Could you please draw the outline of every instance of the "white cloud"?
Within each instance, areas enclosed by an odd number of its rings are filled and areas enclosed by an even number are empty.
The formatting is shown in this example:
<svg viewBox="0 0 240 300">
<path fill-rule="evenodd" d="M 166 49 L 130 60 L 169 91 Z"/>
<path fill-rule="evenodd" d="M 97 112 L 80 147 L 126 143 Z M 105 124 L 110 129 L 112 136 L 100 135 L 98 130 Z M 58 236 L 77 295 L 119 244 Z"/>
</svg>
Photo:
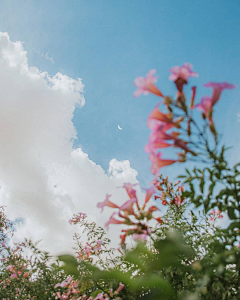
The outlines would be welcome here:
<svg viewBox="0 0 240 300">
<path fill-rule="evenodd" d="M 0 204 L 7 206 L 7 214 L 11 219 L 24 218 L 24 223 L 19 225 L 17 230 L 16 239 L 21 239 L 25 236 L 30 237 L 34 240 L 42 239 L 42 248 L 48 250 L 53 254 L 62 253 L 69 250 L 72 245 L 72 235 L 76 228 L 68 224 L 68 219 L 75 213 L 82 211 L 88 214 L 91 220 L 95 220 L 100 224 L 104 224 L 112 211 L 106 209 L 102 215 L 96 207 L 97 202 L 104 200 L 106 193 L 114 194 L 112 200 L 119 204 L 127 199 L 123 189 L 116 189 L 125 182 L 136 182 L 137 172 L 130 167 L 129 161 L 120 162 L 115 159 L 110 161 L 108 175 L 101 167 L 90 160 L 87 154 L 80 149 L 73 150 L 72 142 L 76 137 L 76 131 L 72 122 L 73 115 L 76 105 L 82 107 L 85 102 L 83 95 L 83 85 L 81 79 L 73 79 L 60 73 L 50 78 L 47 72 L 41 72 L 35 67 L 28 67 L 27 54 L 24 50 L 21 42 L 12 42 L 7 33 L 0 33 L 0 172 Z M 116 240 L 116 227 L 109 230 L 109 234 Z"/>
<path fill-rule="evenodd" d="M 54 62 L 53 58 L 49 56 L 49 52 L 51 51 L 48 51 L 44 54 L 43 52 L 41 56 L 45 59 L 49 61 L 53 64 L 54 64 Z"/>
</svg>

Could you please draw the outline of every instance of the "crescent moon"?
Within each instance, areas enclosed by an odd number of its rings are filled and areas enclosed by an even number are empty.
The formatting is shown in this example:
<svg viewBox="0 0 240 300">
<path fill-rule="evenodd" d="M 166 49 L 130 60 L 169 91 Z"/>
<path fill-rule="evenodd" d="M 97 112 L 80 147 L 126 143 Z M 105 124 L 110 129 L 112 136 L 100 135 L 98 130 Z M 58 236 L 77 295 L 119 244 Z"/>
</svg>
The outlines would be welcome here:
<svg viewBox="0 0 240 300">
<path fill-rule="evenodd" d="M 121 130 L 123 129 L 118 125 L 118 129 Z"/>
</svg>

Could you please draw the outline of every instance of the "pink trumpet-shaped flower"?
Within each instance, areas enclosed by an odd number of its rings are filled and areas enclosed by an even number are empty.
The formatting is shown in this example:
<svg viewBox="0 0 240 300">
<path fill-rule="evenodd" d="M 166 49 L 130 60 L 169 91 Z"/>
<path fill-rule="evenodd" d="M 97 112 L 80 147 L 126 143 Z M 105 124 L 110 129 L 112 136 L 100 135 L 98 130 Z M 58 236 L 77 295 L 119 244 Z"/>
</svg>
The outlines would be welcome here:
<svg viewBox="0 0 240 300">
<path fill-rule="evenodd" d="M 175 66 L 173 67 L 169 70 L 171 73 L 169 77 L 169 80 L 175 81 L 179 78 L 180 78 L 187 81 L 189 77 L 198 77 L 198 73 L 192 71 L 193 67 L 190 63 L 184 63 L 181 67 L 179 66 Z"/>
<path fill-rule="evenodd" d="M 170 165 L 176 162 L 178 160 L 167 160 L 161 159 L 162 155 L 162 153 L 160 152 L 157 154 L 151 153 L 149 157 L 152 162 L 151 170 L 152 174 L 156 175 L 157 176 L 159 172 L 160 168 Z"/>
<path fill-rule="evenodd" d="M 163 223 L 163 219 L 162 221 L 161 217 L 157 217 L 159 218 L 154 218 L 161 226 Z"/>
<path fill-rule="evenodd" d="M 119 209 L 123 211 L 127 211 L 126 212 L 132 215 L 136 215 L 135 214 L 133 207 L 134 203 L 138 202 L 137 201 L 137 199 L 135 198 L 133 198 L 129 200 L 122 205 Z"/>
<path fill-rule="evenodd" d="M 133 189 L 133 186 L 139 185 L 136 183 L 137 184 L 125 183 L 124 184 L 122 187 L 126 189 L 126 191 L 128 194 L 130 198 L 136 198 L 136 190 Z"/>
<path fill-rule="evenodd" d="M 109 202 L 109 198 L 112 196 L 110 194 L 106 194 L 106 198 L 104 202 L 99 202 L 97 205 L 97 207 L 102 209 L 101 212 L 102 210 L 103 212 L 103 208 L 106 206 L 114 208 L 119 208 L 119 206 L 110 201 Z"/>
<path fill-rule="evenodd" d="M 156 138 L 152 135 L 150 135 L 149 142 L 145 147 L 144 149 L 146 153 L 151 152 L 155 153 L 157 149 L 162 148 L 166 148 L 172 146 L 171 144 L 165 142 L 164 140 Z"/>
<path fill-rule="evenodd" d="M 211 98 L 208 96 L 204 96 L 201 100 L 201 102 L 193 107 L 193 108 L 197 108 L 201 110 L 203 110 L 204 114 L 210 119 L 211 119 L 210 112 L 211 114 L 212 108 L 212 98 Z"/>
<path fill-rule="evenodd" d="M 236 88 L 236 86 L 232 84 L 226 83 L 228 82 L 218 83 L 211 82 L 204 84 L 205 87 L 209 87 L 213 88 L 213 93 L 211 98 L 212 100 L 212 105 L 213 107 L 218 100 L 219 100 L 221 93 L 224 89 L 232 89 Z"/>
<path fill-rule="evenodd" d="M 166 123 L 162 121 L 154 119 L 148 119 L 147 125 L 149 128 L 150 129 L 154 131 L 164 131 L 164 132 L 170 129 L 175 126 L 172 124 Z M 158 107 L 157 105 L 156 107 Z"/>
<path fill-rule="evenodd" d="M 157 192 L 157 188 L 154 186 L 151 187 L 147 189 L 144 190 L 146 190 L 146 194 L 143 208 L 143 210 L 145 206 L 149 201 L 153 194 L 155 194 Z"/>
<path fill-rule="evenodd" d="M 134 93 L 134 97 L 138 97 L 142 94 L 146 95 L 150 92 L 158 96 L 163 97 L 164 97 L 163 95 L 160 91 L 154 84 L 157 80 L 157 76 L 153 76 L 156 72 L 156 70 L 150 70 L 147 74 L 145 78 L 143 77 L 137 77 L 134 81 L 134 85 L 138 88 Z"/>
<path fill-rule="evenodd" d="M 152 120 L 155 120 L 160 121 L 165 123 L 170 127 L 168 128 L 175 127 L 180 128 L 179 121 L 173 122 L 173 119 L 171 115 L 169 114 L 165 114 L 159 111 L 158 107 L 155 107 L 151 113 L 150 114 L 148 118 L 147 125 L 151 124 Z M 160 129 L 161 128 L 157 129 L 160 130 Z"/>
<path fill-rule="evenodd" d="M 236 87 L 236 86 L 225 82 L 221 83 L 218 83 L 210 82 L 204 85 L 206 87 L 211 87 L 213 88 L 213 92 L 212 97 L 208 96 L 204 96 L 201 100 L 201 102 L 193 107 L 194 109 L 195 107 L 202 110 L 208 119 L 212 122 L 212 114 L 211 114 L 213 106 L 214 106 L 219 99 L 222 91 L 225 89 L 232 89 Z"/>
<path fill-rule="evenodd" d="M 167 123 L 168 124 L 173 124 L 173 122 L 172 117 L 167 114 L 161 113 L 159 109 L 157 108 L 159 107 L 155 107 L 153 111 L 150 114 L 148 119 L 149 121 L 153 119 L 156 120 Z"/>
<path fill-rule="evenodd" d="M 104 296 L 103 298 L 103 293 L 99 293 L 96 298 L 93 299 L 96 300 L 105 300 Z"/>
<path fill-rule="evenodd" d="M 112 224 L 123 224 L 124 222 L 125 221 L 118 220 L 114 218 L 114 216 L 116 213 L 115 211 L 111 216 L 109 220 L 105 225 L 107 229 L 109 229 L 109 225 Z"/>
<path fill-rule="evenodd" d="M 115 292 L 115 293 L 119 293 L 124 287 L 124 284 L 120 283 L 119 282 L 119 287 L 118 288 Z"/>
<path fill-rule="evenodd" d="M 155 206 L 151 206 L 148 210 L 148 212 L 153 212 L 159 210 L 159 208 Z"/>
</svg>

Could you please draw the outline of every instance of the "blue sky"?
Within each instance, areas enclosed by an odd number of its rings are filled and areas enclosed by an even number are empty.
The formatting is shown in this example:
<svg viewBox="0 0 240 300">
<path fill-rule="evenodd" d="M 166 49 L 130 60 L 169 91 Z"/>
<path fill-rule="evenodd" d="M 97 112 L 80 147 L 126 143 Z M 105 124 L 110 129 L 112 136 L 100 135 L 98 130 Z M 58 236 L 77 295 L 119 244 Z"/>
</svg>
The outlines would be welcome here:
<svg viewBox="0 0 240 300">
<path fill-rule="evenodd" d="M 195 79 L 191 79 L 190 84 L 198 85 L 197 99 L 211 91 L 201 86 L 208 81 L 226 81 L 240 86 L 240 18 L 240 4 L 239 0 L 225 1 L 163 1 L 159 0 L 151 1 L 140 0 L 134 1 L 115 1 L 111 0 L 97 1 L 64 0 L 58 1 L 18 1 L 2 0 L 0 14 L 0 31 L 7 31 L 13 41 L 20 40 L 25 42 L 24 47 L 28 52 L 29 64 L 36 66 L 43 71 L 47 71 L 52 75 L 59 71 L 73 78 L 80 77 L 85 85 L 86 105 L 81 109 L 76 109 L 73 121 L 78 133 L 77 147 L 79 143 L 92 160 L 107 170 L 109 161 L 113 158 L 120 160 L 129 160 L 131 164 L 139 173 L 138 179 L 145 186 L 151 177 L 149 171 L 150 163 L 143 149 L 148 139 L 149 131 L 146 125 L 146 118 L 159 99 L 153 96 L 133 98 L 133 80 L 136 76 L 143 75 L 150 69 L 157 68 L 159 77 L 158 85 L 165 94 L 174 95 L 175 91 L 173 83 L 168 80 L 170 66 L 179 65 L 185 62 L 191 62 L 200 76 Z M 219 130 L 225 134 L 225 140 L 231 145 L 238 147 L 240 125 L 237 115 L 240 110 L 240 88 L 232 91 L 225 91 L 217 107 L 216 122 Z M 48 52 L 49 57 L 53 58 L 54 63 L 41 57 Z M 175 166 L 168 168 L 167 173 L 175 175 Z M 117 128 L 118 124 L 122 127 L 122 132 Z M 233 156 L 238 158 L 237 149 Z"/>
</svg>

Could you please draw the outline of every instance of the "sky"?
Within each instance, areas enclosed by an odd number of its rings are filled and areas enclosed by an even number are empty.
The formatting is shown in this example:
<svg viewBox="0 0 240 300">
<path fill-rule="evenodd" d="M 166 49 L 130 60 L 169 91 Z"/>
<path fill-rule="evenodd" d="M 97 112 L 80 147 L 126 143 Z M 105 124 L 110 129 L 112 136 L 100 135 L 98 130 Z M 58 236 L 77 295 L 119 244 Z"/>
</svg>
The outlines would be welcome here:
<svg viewBox="0 0 240 300">
<path fill-rule="evenodd" d="M 240 87 L 240 34 L 240 4 L 239 0 L 185 1 L 138 0 L 134 1 L 46 0 L 24 1 L 1 0 L 0 31 L 7 33 L 0 36 L 1 85 L 0 120 L 2 131 L 0 135 L 0 203 L 6 205 L 12 219 L 19 220 L 19 240 L 24 234 L 38 239 L 43 238 L 42 246 L 56 253 L 67 236 L 66 252 L 71 242 L 72 227 L 64 226 L 72 213 L 84 210 L 91 218 L 103 225 L 111 211 L 102 215 L 95 209 L 97 202 L 102 201 L 107 193 L 112 193 L 118 203 L 125 197 L 123 191 L 116 188 L 129 181 L 138 182 L 145 188 L 151 180 L 150 162 L 143 148 L 148 141 L 149 131 L 146 125 L 147 117 L 159 100 L 155 95 L 133 97 L 134 88 L 133 81 L 135 77 L 145 75 L 148 70 L 157 69 L 159 87 L 166 95 L 175 96 L 174 84 L 168 80 L 169 70 L 172 66 L 190 62 L 200 77 L 190 79 L 190 85 L 197 85 L 197 101 L 211 91 L 202 85 L 210 81 L 221 82 L 225 80 Z M 235 148 L 229 151 L 229 159 L 233 163 L 239 159 L 239 131 L 240 93 L 238 88 L 224 93 L 216 108 L 215 121 L 220 132 L 224 134 L 223 141 Z M 173 179 L 184 170 L 185 165 L 173 165 L 162 171 Z M 113 229 L 109 234 L 114 238 L 116 234 Z"/>
</svg>

